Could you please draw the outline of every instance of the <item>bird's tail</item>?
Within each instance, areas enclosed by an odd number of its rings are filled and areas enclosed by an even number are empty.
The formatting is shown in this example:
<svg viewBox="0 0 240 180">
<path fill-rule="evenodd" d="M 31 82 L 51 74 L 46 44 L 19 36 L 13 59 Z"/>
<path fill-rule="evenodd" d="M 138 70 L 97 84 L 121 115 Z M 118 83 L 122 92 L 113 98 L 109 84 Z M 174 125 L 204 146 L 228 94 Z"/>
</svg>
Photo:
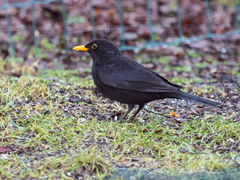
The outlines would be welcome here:
<svg viewBox="0 0 240 180">
<path fill-rule="evenodd" d="M 197 96 L 195 96 L 191 94 L 180 91 L 177 92 L 173 93 L 172 92 L 172 97 L 174 98 L 183 99 L 188 101 L 195 102 L 208 106 L 216 106 L 221 105 L 221 103 L 213 101 L 208 100 Z"/>
</svg>

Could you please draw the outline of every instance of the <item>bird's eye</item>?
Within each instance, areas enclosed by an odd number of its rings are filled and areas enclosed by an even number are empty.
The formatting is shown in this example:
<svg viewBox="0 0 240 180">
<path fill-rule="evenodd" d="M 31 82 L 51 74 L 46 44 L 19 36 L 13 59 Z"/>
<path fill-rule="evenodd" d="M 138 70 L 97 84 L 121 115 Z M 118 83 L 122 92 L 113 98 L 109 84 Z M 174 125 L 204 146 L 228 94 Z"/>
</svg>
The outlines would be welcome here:
<svg viewBox="0 0 240 180">
<path fill-rule="evenodd" d="M 92 44 L 91 48 L 92 46 L 92 49 L 96 49 L 97 47 L 97 45 L 96 44 Z"/>
</svg>

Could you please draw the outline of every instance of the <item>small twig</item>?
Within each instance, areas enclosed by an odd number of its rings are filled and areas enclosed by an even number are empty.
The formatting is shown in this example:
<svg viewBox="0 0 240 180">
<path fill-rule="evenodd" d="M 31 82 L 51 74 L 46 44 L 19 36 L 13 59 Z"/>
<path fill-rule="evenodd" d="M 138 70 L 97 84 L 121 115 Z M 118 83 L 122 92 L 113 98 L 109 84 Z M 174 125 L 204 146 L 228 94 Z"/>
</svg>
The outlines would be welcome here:
<svg viewBox="0 0 240 180">
<path fill-rule="evenodd" d="M 240 138 L 235 144 L 230 147 L 231 150 L 240 143 Z"/>
<path fill-rule="evenodd" d="M 229 151 L 231 149 L 229 148 L 203 148 L 205 149 L 209 149 L 214 151 L 212 152 L 221 151 Z"/>
<path fill-rule="evenodd" d="M 237 146 L 240 142 L 240 138 L 235 144 L 231 146 L 229 151 L 228 158 L 231 159 L 233 158 L 230 158 L 230 154 L 235 146 Z"/>
<path fill-rule="evenodd" d="M 180 120 L 177 118 L 176 117 L 172 120 L 173 117 L 161 114 L 157 113 L 159 112 L 154 111 L 144 108 L 145 111 L 156 114 L 160 115 L 166 118 L 169 118 L 171 121 L 174 121 L 178 123 L 186 122 L 186 120 Z M 170 119 L 170 118 L 171 118 L 172 119 Z"/>
<path fill-rule="evenodd" d="M 235 111 L 239 112 L 239 110 L 235 108 L 231 107 L 228 105 L 222 105 L 229 108 Z"/>
<path fill-rule="evenodd" d="M 159 116 L 159 114 L 158 112 L 150 110 L 146 108 L 144 108 L 144 110 L 150 113 L 158 114 Z M 160 114 L 160 115 L 166 117 L 166 118 L 170 118 L 170 116 L 165 116 L 167 115 Z"/>
<path fill-rule="evenodd" d="M 189 115 L 192 114 L 197 113 L 197 112 L 206 110 L 211 108 L 215 108 L 216 106 L 216 108 L 225 106 L 222 104 L 221 105 L 213 106 L 211 106 L 200 109 L 186 113 L 187 114 L 182 117 L 183 118 L 184 118 Z"/>
<path fill-rule="evenodd" d="M 218 148 L 204 147 L 197 146 L 193 145 L 193 147 L 199 150 L 202 150 L 209 149 L 213 151 L 209 152 L 196 152 L 199 154 L 206 154 L 215 153 L 217 151 L 228 151 L 231 149 L 229 148 Z"/>
<path fill-rule="evenodd" d="M 183 118 L 184 118 L 189 115 L 192 114 L 196 113 L 200 111 L 206 110 L 211 108 L 215 108 L 226 107 L 235 111 L 239 112 L 239 110 L 235 108 L 231 107 L 230 106 L 225 104 L 220 104 L 222 105 L 212 106 L 207 107 L 200 109 L 199 109 L 195 111 L 188 112 L 187 114 L 182 117 Z"/>
<path fill-rule="evenodd" d="M 228 151 L 231 149 L 229 148 L 220 148 L 206 147 L 201 147 L 193 145 L 196 149 L 200 149 L 198 148 L 205 149 L 209 149 L 213 151 L 211 152 L 222 151 Z"/>
<path fill-rule="evenodd" d="M 240 163 L 235 160 L 237 159 L 235 159 L 238 155 L 236 157 L 232 159 L 239 167 L 240 165 Z"/>
<path fill-rule="evenodd" d="M 229 154 L 235 147 L 236 149 L 236 147 L 240 142 L 240 138 L 238 141 L 229 148 L 220 148 L 206 147 L 200 147 L 200 148 L 205 149 L 209 149 L 215 151 L 215 152 L 219 150 L 225 151 L 229 151 Z M 192 145 L 196 148 L 199 149 L 199 147 L 199 146 Z M 229 157 L 230 159 L 230 156 Z"/>
<path fill-rule="evenodd" d="M 217 148 L 205 147 L 201 147 L 194 145 L 192 146 L 195 148 L 199 150 L 200 148 L 203 149 L 208 149 L 212 150 L 212 153 L 218 151 L 228 151 L 228 157 L 229 159 L 234 161 L 239 167 L 240 165 L 240 161 L 239 163 L 236 159 L 237 156 L 238 158 L 239 154 L 239 153 L 234 157 L 236 158 L 231 158 L 230 155 L 230 154 L 233 150 L 233 149 L 237 147 L 237 146 L 240 142 L 240 138 L 238 141 L 229 148 Z M 201 152 L 199 153 L 203 153 L 205 152 Z"/>
<path fill-rule="evenodd" d="M 160 114 L 158 112 L 154 111 L 151 110 L 144 107 L 144 110 L 151 113 L 158 114 Z"/>
<path fill-rule="evenodd" d="M 224 84 L 220 79 L 220 78 L 215 75 L 213 76 L 217 79 L 219 79 L 217 80 L 221 83 L 225 90 L 228 95 L 229 98 L 234 107 L 237 107 L 235 103 L 233 101 L 232 97 L 230 93 Z"/>
</svg>

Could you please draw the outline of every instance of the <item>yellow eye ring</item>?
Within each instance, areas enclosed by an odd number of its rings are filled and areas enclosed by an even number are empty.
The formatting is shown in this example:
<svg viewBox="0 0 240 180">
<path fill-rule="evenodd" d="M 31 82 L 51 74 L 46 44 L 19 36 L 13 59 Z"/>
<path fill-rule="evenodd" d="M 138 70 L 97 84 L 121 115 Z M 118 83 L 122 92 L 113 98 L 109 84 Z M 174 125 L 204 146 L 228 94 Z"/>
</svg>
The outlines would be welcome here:
<svg viewBox="0 0 240 180">
<path fill-rule="evenodd" d="M 98 48 L 97 47 L 97 45 L 96 44 L 92 44 L 91 48 L 94 49 Z"/>
</svg>

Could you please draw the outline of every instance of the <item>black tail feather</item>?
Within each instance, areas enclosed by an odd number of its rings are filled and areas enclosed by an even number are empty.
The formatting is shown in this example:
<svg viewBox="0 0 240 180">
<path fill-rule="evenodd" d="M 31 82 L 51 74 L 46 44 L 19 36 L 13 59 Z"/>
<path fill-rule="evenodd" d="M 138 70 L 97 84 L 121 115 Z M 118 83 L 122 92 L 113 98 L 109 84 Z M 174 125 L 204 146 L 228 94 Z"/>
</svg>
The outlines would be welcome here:
<svg viewBox="0 0 240 180">
<path fill-rule="evenodd" d="M 195 96 L 191 94 L 180 91 L 173 93 L 172 94 L 173 98 L 183 99 L 188 101 L 195 102 L 208 106 L 216 106 L 221 105 L 221 103 L 213 101 L 208 100 L 197 96 Z"/>
</svg>

